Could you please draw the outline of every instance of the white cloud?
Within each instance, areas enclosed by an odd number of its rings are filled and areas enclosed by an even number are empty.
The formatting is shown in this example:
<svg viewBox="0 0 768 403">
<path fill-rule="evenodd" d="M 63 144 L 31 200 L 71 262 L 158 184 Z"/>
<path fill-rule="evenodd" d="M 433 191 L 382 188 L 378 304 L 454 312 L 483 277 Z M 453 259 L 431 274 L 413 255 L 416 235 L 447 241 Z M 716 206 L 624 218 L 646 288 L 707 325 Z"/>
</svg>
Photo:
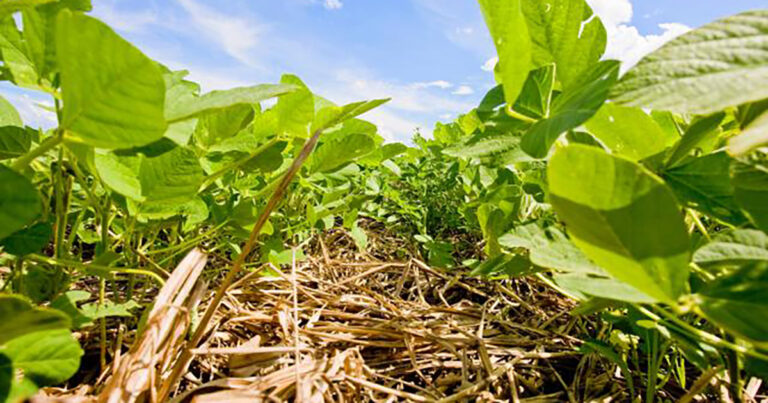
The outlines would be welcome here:
<svg viewBox="0 0 768 403">
<path fill-rule="evenodd" d="M 434 87 L 442 89 L 446 89 L 450 88 L 454 85 L 444 80 L 435 80 L 437 81 L 425 82 L 418 82 L 413 84 L 413 88 L 419 88 L 417 89 Z"/>
<path fill-rule="evenodd" d="M 608 42 L 604 58 L 618 59 L 622 61 L 622 70 L 625 71 L 634 65 L 647 54 L 657 49 L 670 40 L 690 30 L 688 26 L 678 23 L 672 23 L 658 24 L 663 33 L 656 35 L 642 35 L 635 26 L 630 25 L 633 15 L 633 9 L 630 0 L 587 0 L 595 12 L 601 19 L 605 25 L 608 36 Z"/>
<path fill-rule="evenodd" d="M 456 31 L 457 33 L 465 35 L 472 35 L 474 32 L 474 28 L 472 27 L 463 27 L 461 28 L 457 28 Z"/>
<path fill-rule="evenodd" d="M 457 95 L 464 96 L 473 94 L 474 92 L 473 88 L 467 85 L 460 85 L 456 90 L 452 92 L 452 94 Z"/>
<path fill-rule="evenodd" d="M 499 60 L 499 58 L 497 57 L 493 57 L 489 59 L 481 66 L 481 69 L 487 72 L 493 72 L 494 69 Z"/>
<path fill-rule="evenodd" d="M 335 10 L 340 9 L 343 7 L 343 3 L 339 0 L 324 0 L 324 7 L 329 10 Z"/>
<path fill-rule="evenodd" d="M 600 18 L 605 26 L 613 26 L 628 23 L 631 21 L 633 14 L 633 10 L 632 5 L 629 0 L 587 0 L 593 10 Z"/>
<path fill-rule="evenodd" d="M 246 19 L 236 15 L 225 15 L 214 9 L 200 4 L 193 0 L 178 0 L 179 3 L 189 15 L 197 28 L 208 35 L 210 39 L 223 49 L 226 53 L 244 64 L 254 67 L 257 65 L 255 48 L 261 43 L 261 39 L 267 27 L 251 19 Z"/>
<path fill-rule="evenodd" d="M 135 33 L 136 32 L 143 32 L 150 26 L 158 23 L 158 15 L 154 10 L 130 11 L 123 9 L 117 9 L 115 1 L 107 1 L 101 0 L 94 8 L 93 14 L 113 28 L 119 31 Z"/>
</svg>

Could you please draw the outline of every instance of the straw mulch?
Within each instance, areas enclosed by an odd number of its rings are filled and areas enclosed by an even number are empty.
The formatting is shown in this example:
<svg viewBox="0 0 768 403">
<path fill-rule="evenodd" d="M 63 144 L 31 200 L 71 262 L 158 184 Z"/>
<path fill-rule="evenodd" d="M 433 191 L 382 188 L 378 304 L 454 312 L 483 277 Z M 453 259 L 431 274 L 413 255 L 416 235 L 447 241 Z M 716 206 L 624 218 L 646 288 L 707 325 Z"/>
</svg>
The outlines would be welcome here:
<svg viewBox="0 0 768 403">
<path fill-rule="evenodd" d="M 627 400 L 628 396 L 622 379 L 608 369 L 613 367 L 596 357 L 578 354 L 579 338 L 592 325 L 585 319 L 567 315 L 574 304 L 535 280 L 492 281 L 470 277 L 460 270 L 448 271 L 430 267 L 410 252 L 405 242 L 381 229 L 370 230 L 368 252 L 360 252 L 344 230 L 332 230 L 302 246 L 308 258 L 280 268 L 268 264 L 255 269 L 233 286 L 211 324 L 206 343 L 195 350 L 195 359 L 179 385 L 174 385 L 171 395 L 176 402 L 301 401 L 305 402 L 410 401 L 537 401 Z M 153 374 L 140 373 L 143 382 L 161 385 L 173 360 L 161 365 L 150 359 Z M 174 345 L 156 354 L 171 358 L 179 348 L 178 331 L 173 331 Z M 109 395 L 109 381 L 87 391 Z M 136 360 L 126 341 L 124 360 Z M 195 319 L 180 322 L 176 326 L 195 326 Z M 62 396 L 62 392 L 49 389 L 48 394 Z M 207 303 L 203 301 L 197 309 L 201 313 Z M 155 340 L 144 344 L 154 346 L 159 343 Z M 144 353 L 144 363 L 151 354 Z"/>
</svg>

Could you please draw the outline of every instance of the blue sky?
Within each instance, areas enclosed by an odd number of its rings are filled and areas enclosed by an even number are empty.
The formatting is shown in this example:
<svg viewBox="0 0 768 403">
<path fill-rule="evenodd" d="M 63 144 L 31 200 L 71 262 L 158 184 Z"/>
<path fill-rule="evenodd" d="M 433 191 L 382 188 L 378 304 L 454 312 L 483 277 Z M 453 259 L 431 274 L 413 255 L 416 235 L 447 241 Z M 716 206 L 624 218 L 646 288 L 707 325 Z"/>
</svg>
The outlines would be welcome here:
<svg viewBox="0 0 768 403">
<path fill-rule="evenodd" d="M 151 57 L 175 69 L 189 69 L 192 79 L 201 83 L 206 90 L 277 81 L 282 73 L 296 73 L 316 92 L 338 103 L 392 96 L 393 102 L 365 116 L 380 126 L 381 133 L 390 140 L 407 141 L 417 127 L 428 135 L 436 121 L 448 120 L 473 107 L 494 82 L 489 69 L 494 51 L 475 0 L 95 0 L 93 15 L 107 22 Z M 764 0 L 588 0 L 605 24 L 609 33 L 608 56 L 634 63 L 644 54 L 686 30 L 723 16 L 768 5 Z M 52 125 L 51 116 L 33 104 L 47 101 L 37 95 L 9 90 L 10 86 L 2 85 L 0 91 L 18 106 L 23 116 L 33 125 Z"/>
</svg>

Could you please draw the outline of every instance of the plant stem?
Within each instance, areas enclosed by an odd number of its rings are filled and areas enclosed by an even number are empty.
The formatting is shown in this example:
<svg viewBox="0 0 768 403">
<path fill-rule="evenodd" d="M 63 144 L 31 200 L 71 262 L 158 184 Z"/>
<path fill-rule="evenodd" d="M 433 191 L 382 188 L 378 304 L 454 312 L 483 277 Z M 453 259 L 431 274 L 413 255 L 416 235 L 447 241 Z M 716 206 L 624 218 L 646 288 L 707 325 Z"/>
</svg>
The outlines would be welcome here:
<svg viewBox="0 0 768 403">
<path fill-rule="evenodd" d="M 26 154 L 18 158 L 11 164 L 11 168 L 17 171 L 23 170 L 25 168 L 34 160 L 59 145 L 63 140 L 63 136 L 60 132 L 43 141 L 39 146 Z"/>
<path fill-rule="evenodd" d="M 728 341 L 724 340 L 719 337 L 705 331 L 696 328 L 682 320 L 673 314 L 663 309 L 658 309 L 658 311 L 664 318 L 649 310 L 641 306 L 632 304 L 633 306 L 645 315 L 655 321 L 662 321 L 666 318 L 670 322 L 682 332 L 687 333 L 695 337 L 712 346 L 727 349 L 762 360 L 768 361 L 768 355 L 747 348 Z"/>
</svg>

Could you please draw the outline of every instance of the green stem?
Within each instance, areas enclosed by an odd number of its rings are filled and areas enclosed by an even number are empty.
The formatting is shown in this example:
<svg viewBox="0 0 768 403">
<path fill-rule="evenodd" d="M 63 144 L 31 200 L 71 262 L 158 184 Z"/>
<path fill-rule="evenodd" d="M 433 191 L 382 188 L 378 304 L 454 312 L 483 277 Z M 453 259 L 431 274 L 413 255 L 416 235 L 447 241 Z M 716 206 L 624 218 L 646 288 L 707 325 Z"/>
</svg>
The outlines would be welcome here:
<svg viewBox="0 0 768 403">
<path fill-rule="evenodd" d="M 149 276 L 158 282 L 161 287 L 165 284 L 164 280 L 158 274 L 148 270 L 129 268 L 118 268 L 92 264 L 87 264 L 80 262 L 61 259 L 56 259 L 45 256 L 33 254 L 31 254 L 26 257 L 33 261 L 63 267 L 74 267 L 81 270 L 92 269 L 124 274 L 135 274 Z"/>
<path fill-rule="evenodd" d="M 63 141 L 63 137 L 59 132 L 57 134 L 46 139 L 36 148 L 24 155 L 18 158 L 11 164 L 11 168 L 17 171 L 23 170 L 25 168 L 34 160 L 59 145 Z"/>
<path fill-rule="evenodd" d="M 530 123 L 535 123 L 538 121 L 535 119 L 531 118 L 516 111 L 509 106 L 505 108 L 505 110 L 506 114 L 511 117 L 520 120 Z"/>
<path fill-rule="evenodd" d="M 649 310 L 641 306 L 632 304 L 636 309 L 648 317 L 655 321 L 664 321 L 665 318 L 675 326 L 680 331 L 691 335 L 714 347 L 729 349 L 761 360 L 768 361 L 768 354 L 761 353 L 722 339 L 710 333 L 696 328 L 682 320 L 673 314 L 663 309 L 658 309 L 658 311 L 664 318 Z"/>
</svg>

